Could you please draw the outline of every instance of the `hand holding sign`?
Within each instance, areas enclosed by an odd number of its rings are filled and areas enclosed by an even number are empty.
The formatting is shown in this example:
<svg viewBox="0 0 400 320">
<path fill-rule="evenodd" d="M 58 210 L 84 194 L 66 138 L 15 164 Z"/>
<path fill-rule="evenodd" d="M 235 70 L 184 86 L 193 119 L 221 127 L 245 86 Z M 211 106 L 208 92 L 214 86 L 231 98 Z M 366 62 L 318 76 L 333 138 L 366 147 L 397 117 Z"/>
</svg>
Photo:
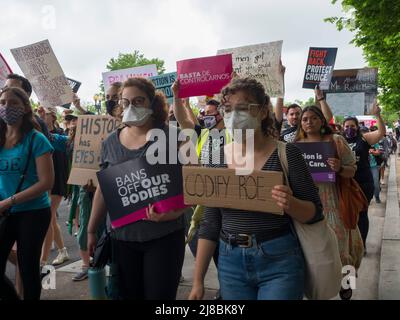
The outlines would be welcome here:
<svg viewBox="0 0 400 320">
<path fill-rule="evenodd" d="M 325 98 L 324 97 L 322 90 L 321 91 L 318 85 L 316 85 L 314 91 L 315 95 L 315 99 L 318 101 L 319 101 Z"/>
<path fill-rule="evenodd" d="M 371 112 L 371 114 L 376 116 L 380 116 L 381 109 L 380 108 L 378 103 L 376 99 L 375 99 L 372 105 Z"/>
<path fill-rule="evenodd" d="M 147 219 L 143 219 L 151 221 L 156 222 L 161 222 L 174 220 L 178 218 L 182 215 L 183 211 L 184 210 L 172 211 L 164 213 L 156 213 L 154 205 L 150 204 L 149 204 L 147 210 L 146 208 L 146 213 Z"/>
<path fill-rule="evenodd" d="M 335 172 L 339 172 L 341 168 L 341 163 L 340 159 L 334 158 L 328 158 L 327 162 L 331 169 Z"/>
<path fill-rule="evenodd" d="M 178 98 L 179 94 L 180 84 L 178 80 L 176 80 L 173 84 L 171 88 L 174 96 L 174 98 Z"/>
<path fill-rule="evenodd" d="M 288 186 L 282 185 L 275 185 L 271 192 L 272 196 L 272 198 L 277 201 L 278 206 L 284 210 L 286 212 L 290 210 L 293 200 L 293 195 L 291 190 Z"/>
</svg>

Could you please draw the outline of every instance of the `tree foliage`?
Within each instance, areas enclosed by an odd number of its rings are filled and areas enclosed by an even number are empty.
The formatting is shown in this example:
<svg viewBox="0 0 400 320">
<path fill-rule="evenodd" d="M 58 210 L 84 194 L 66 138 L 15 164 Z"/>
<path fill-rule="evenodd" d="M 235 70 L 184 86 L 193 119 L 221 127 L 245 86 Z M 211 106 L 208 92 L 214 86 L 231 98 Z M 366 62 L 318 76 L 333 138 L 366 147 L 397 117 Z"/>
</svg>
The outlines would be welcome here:
<svg viewBox="0 0 400 320">
<path fill-rule="evenodd" d="M 337 29 L 340 31 L 344 28 L 354 32 L 355 36 L 351 43 L 363 49 L 363 53 L 365 58 L 371 67 L 377 67 L 379 71 L 379 84 L 380 92 L 379 99 L 382 105 L 390 112 L 400 111 L 400 0 L 342 0 L 341 3 L 345 16 L 341 17 L 331 17 L 324 20 L 336 24 Z M 333 5 L 338 0 L 332 0 Z"/>
<path fill-rule="evenodd" d="M 119 53 L 118 58 L 111 58 L 107 65 L 107 69 L 110 71 L 129 68 L 153 64 L 155 64 L 157 67 L 158 74 L 162 74 L 165 72 L 164 61 L 158 58 L 147 59 L 136 49 L 133 53 Z"/>
</svg>

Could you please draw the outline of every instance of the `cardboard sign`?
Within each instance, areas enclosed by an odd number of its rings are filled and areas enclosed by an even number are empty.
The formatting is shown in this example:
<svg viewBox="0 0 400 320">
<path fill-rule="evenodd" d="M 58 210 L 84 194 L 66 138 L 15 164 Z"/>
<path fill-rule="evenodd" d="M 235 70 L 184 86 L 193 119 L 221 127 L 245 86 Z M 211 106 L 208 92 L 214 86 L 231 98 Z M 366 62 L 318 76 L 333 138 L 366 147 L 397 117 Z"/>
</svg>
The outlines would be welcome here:
<svg viewBox="0 0 400 320">
<path fill-rule="evenodd" d="M 305 72 L 303 83 L 303 88 L 310 89 L 314 89 L 317 84 L 321 90 L 329 89 L 329 87 L 333 72 L 337 52 L 337 48 L 322 48 L 310 47 Z"/>
<path fill-rule="evenodd" d="M 7 78 L 8 75 L 12 73 L 12 71 L 11 69 L 2 55 L 0 53 L 0 89 L 3 88 L 6 82 Z"/>
<path fill-rule="evenodd" d="M 102 73 L 102 76 L 105 89 L 105 93 L 109 89 L 112 84 L 116 82 L 123 82 L 130 78 L 137 77 L 142 77 L 146 78 L 158 75 L 157 68 L 155 64 L 151 64 L 153 65 L 148 65 L 123 69 Z"/>
<path fill-rule="evenodd" d="M 169 104 L 173 104 L 173 93 L 171 87 L 177 78 L 177 72 L 171 72 L 173 73 L 168 73 L 150 78 L 153 82 L 157 90 L 161 90 L 165 95 L 167 99 Z"/>
<path fill-rule="evenodd" d="M 52 49 L 48 40 L 43 41 L 26 46 L 10 50 L 25 76 L 30 82 L 42 106 L 46 108 L 63 105 L 72 102 L 73 98 L 73 94 L 71 88 L 57 59 Z"/>
<path fill-rule="evenodd" d="M 284 95 L 284 84 L 283 77 L 280 70 L 280 65 L 281 53 L 283 41 L 273 42 L 228 49 L 218 50 L 218 54 L 224 54 L 231 53 L 233 61 L 233 70 L 241 77 L 250 77 L 262 83 L 269 96 L 274 97 L 280 97 Z"/>
<path fill-rule="evenodd" d="M 326 100 L 329 105 L 331 109 L 333 114 L 337 116 L 351 116 L 360 115 L 364 114 L 365 104 L 365 92 L 353 92 L 349 93 L 326 93 Z"/>
<path fill-rule="evenodd" d="M 183 98 L 206 95 L 212 95 L 220 92 L 223 87 L 230 82 L 232 73 L 232 56 L 228 54 L 226 55 L 214 56 L 178 61 L 177 64 L 177 72 L 180 85 L 179 98 Z"/>
<path fill-rule="evenodd" d="M 236 171 L 232 169 L 209 168 L 193 166 L 183 166 L 183 179 L 185 204 L 195 204 L 204 205 L 209 207 L 230 208 L 253 211 L 273 213 L 282 215 L 283 211 L 272 198 L 271 191 L 274 186 L 283 184 L 283 176 L 282 172 L 263 171 L 256 171 L 251 175 L 236 175 Z"/>
<path fill-rule="evenodd" d="M 73 93 L 77 93 L 81 85 L 81 82 L 71 79 L 67 77 L 68 84 L 69 84 L 73 92 Z M 71 103 L 66 104 L 62 105 L 63 108 L 65 108 L 69 109 L 71 105 Z"/>
<path fill-rule="evenodd" d="M 75 137 L 72 164 L 72 168 L 68 182 L 68 184 L 77 185 L 86 185 L 89 179 L 93 180 L 94 185 L 97 185 L 97 181 L 96 172 L 99 170 L 101 146 L 102 141 L 106 139 L 110 133 L 119 127 L 119 121 L 109 116 L 97 115 L 84 115 L 78 117 L 76 136 Z"/>
<path fill-rule="evenodd" d="M 328 98 L 343 116 L 350 115 L 366 115 L 370 114 L 370 109 L 375 98 L 376 100 L 378 88 L 378 68 L 365 68 L 361 69 L 352 69 L 334 70 L 330 85 L 328 89 L 324 91 L 329 104 Z M 364 102 L 361 101 L 361 95 L 357 95 L 354 93 L 364 93 Z M 333 94 L 342 94 L 340 95 L 333 96 Z M 340 103 L 335 103 L 340 99 Z M 363 108 L 359 107 L 363 103 Z M 348 101 L 344 101 L 345 98 Z M 331 101 L 336 99 L 336 101 Z"/>
<path fill-rule="evenodd" d="M 313 142 L 311 143 L 296 143 L 296 145 L 302 152 L 303 156 L 305 160 L 308 165 L 309 170 L 315 182 L 322 182 L 335 183 L 336 179 L 336 173 L 333 171 L 331 169 L 327 162 L 329 158 L 335 158 L 335 145 L 330 142 Z"/>
<path fill-rule="evenodd" d="M 186 207 L 183 200 L 182 179 L 182 167 L 177 164 L 173 165 L 167 164 L 151 165 L 147 162 L 146 157 L 140 157 L 106 169 L 97 173 L 98 178 L 110 217 L 113 228 L 118 228 L 142 219 L 146 217 L 146 209 L 149 204 L 154 204 L 155 211 L 159 213 L 164 213 L 175 210 L 178 210 Z"/>
</svg>

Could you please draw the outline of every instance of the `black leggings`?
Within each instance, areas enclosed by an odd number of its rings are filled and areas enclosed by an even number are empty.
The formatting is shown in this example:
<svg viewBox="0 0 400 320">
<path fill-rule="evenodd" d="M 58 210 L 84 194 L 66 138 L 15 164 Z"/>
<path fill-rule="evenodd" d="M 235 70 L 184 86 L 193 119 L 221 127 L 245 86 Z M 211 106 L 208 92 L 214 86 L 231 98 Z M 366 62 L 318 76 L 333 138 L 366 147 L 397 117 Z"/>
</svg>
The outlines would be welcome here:
<svg viewBox="0 0 400 320">
<path fill-rule="evenodd" d="M 365 211 L 363 211 L 359 213 L 359 218 L 358 225 L 362 239 L 363 240 L 364 248 L 366 248 L 366 242 L 369 230 L 369 226 L 368 209 Z M 368 201 L 369 204 L 373 196 L 374 190 L 374 185 L 373 183 L 371 184 L 360 184 L 360 186 L 364 193 Z"/>
<path fill-rule="evenodd" d="M 114 240 L 115 258 L 115 262 L 118 268 L 118 283 L 120 291 L 120 295 L 122 299 L 149 300 L 175 300 L 181 274 L 184 259 L 185 249 L 185 240 L 184 229 L 183 229 L 158 239 L 148 241 L 143 243 Z"/>
<path fill-rule="evenodd" d="M 51 218 L 51 212 L 49 207 L 44 209 L 34 210 L 12 214 L 8 217 L 5 232 L 0 235 L 0 297 L 7 289 L 7 285 L 4 280 L 6 265 L 9 254 L 15 241 L 17 242 L 17 254 L 20 273 L 22 279 L 24 295 L 24 300 L 39 300 L 41 292 L 40 263 L 40 258 L 43 242 L 49 226 Z"/>
</svg>

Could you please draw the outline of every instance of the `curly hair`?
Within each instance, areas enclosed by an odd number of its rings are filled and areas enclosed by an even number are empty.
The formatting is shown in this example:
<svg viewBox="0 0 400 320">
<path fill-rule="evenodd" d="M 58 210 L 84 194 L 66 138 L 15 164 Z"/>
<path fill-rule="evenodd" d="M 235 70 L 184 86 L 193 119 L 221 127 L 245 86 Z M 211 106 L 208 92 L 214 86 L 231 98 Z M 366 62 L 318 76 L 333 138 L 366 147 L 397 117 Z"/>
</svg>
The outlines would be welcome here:
<svg viewBox="0 0 400 320">
<path fill-rule="evenodd" d="M 268 114 L 266 118 L 262 120 L 261 125 L 261 129 L 265 136 L 271 136 L 275 138 L 278 137 L 278 133 L 274 124 L 274 121 L 272 117 L 272 113 L 269 109 L 270 101 L 270 97 L 266 93 L 264 87 L 261 83 L 254 79 L 248 78 L 233 78 L 230 83 L 223 88 L 221 92 L 222 98 L 222 104 L 226 101 L 227 97 L 238 92 L 244 92 L 248 99 L 254 99 L 256 103 L 260 105 L 260 108 L 268 108 Z"/>
<path fill-rule="evenodd" d="M 166 98 L 163 92 L 156 90 L 154 84 L 149 80 L 145 78 L 139 77 L 133 77 L 125 81 L 122 85 L 120 92 L 121 96 L 124 89 L 130 87 L 135 87 L 145 93 L 151 102 L 151 106 L 153 113 L 151 116 L 155 128 L 160 128 L 164 127 L 167 121 L 168 117 L 168 108 Z"/>
<path fill-rule="evenodd" d="M 34 129 L 41 131 L 40 127 L 36 120 L 34 119 L 31 104 L 28 96 L 26 92 L 22 89 L 15 87 L 6 87 L 0 91 L 0 98 L 5 92 L 10 92 L 18 98 L 21 102 L 25 110 L 25 113 L 22 119 L 22 123 L 19 129 L 21 134 L 21 141 L 27 133 Z M 7 126 L 5 122 L 0 118 L 0 147 L 4 147 L 6 140 L 6 136 Z"/>
<path fill-rule="evenodd" d="M 313 112 L 322 122 L 321 130 L 322 128 L 324 132 L 320 134 L 325 135 L 330 135 L 334 133 L 332 129 L 327 122 L 320 108 L 314 105 L 310 105 L 312 106 L 308 106 L 303 109 L 301 114 L 299 124 L 297 129 L 295 141 L 297 141 L 307 136 L 307 135 L 302 128 L 301 122 L 303 117 L 306 112 Z"/>
</svg>

